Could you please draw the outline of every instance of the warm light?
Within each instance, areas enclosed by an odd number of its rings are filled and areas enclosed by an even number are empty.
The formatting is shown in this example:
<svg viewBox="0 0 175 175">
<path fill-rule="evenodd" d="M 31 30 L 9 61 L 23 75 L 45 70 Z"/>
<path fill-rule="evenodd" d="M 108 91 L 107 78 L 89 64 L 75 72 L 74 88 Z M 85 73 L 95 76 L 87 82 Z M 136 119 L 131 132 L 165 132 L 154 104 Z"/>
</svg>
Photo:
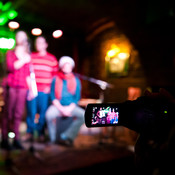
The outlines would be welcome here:
<svg viewBox="0 0 175 175">
<path fill-rule="evenodd" d="M 110 57 L 106 56 L 105 59 L 106 62 L 110 61 Z"/>
<path fill-rule="evenodd" d="M 108 58 L 109 57 L 111 57 L 115 56 L 116 52 L 113 50 L 109 50 L 107 53 Z"/>
<path fill-rule="evenodd" d="M 19 27 L 19 23 L 14 21 L 10 21 L 8 24 L 9 28 L 14 29 L 20 28 Z"/>
<path fill-rule="evenodd" d="M 32 29 L 31 33 L 36 36 L 38 36 L 42 34 L 42 30 L 39 28 L 36 28 Z"/>
<path fill-rule="evenodd" d="M 128 58 L 129 56 L 129 54 L 127 53 L 119 53 L 118 56 L 120 59 L 124 59 L 123 60 Z"/>
<path fill-rule="evenodd" d="M 57 30 L 55 31 L 54 31 L 52 35 L 53 35 L 54 38 L 58 38 L 62 36 L 63 34 L 62 30 Z"/>
<path fill-rule="evenodd" d="M 114 57 L 119 51 L 120 53 L 120 49 L 117 47 L 115 48 L 114 48 L 108 51 L 107 54 L 108 57 Z"/>
<path fill-rule="evenodd" d="M 2 37 L 1 39 L 0 37 L 0 49 L 12 49 L 15 45 L 15 40 L 12 38 L 8 38 L 10 39 L 6 38 Z"/>
<path fill-rule="evenodd" d="M 113 58 L 115 59 L 112 59 L 112 63 L 117 64 L 119 63 L 119 60 L 117 58 Z"/>
</svg>

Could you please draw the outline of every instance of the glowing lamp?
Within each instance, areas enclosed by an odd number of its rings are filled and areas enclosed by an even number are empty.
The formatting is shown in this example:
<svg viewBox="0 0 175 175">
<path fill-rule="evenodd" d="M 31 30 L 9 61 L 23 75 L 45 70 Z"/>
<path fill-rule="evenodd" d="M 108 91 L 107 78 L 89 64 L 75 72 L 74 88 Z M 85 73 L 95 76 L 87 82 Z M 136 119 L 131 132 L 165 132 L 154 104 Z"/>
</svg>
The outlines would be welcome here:
<svg viewBox="0 0 175 175">
<path fill-rule="evenodd" d="M 128 70 L 129 58 L 130 54 L 126 51 L 129 49 L 125 49 L 128 47 L 124 47 L 121 43 L 119 46 L 121 47 L 119 47 L 114 44 L 111 45 L 111 49 L 106 52 L 105 62 L 106 66 L 106 70 L 108 74 L 109 75 L 118 76 L 116 77 L 124 76 L 128 75 Z"/>
<path fill-rule="evenodd" d="M 54 38 L 58 38 L 62 36 L 63 34 L 62 30 L 57 30 L 55 31 L 54 31 L 52 35 L 53 35 Z"/>
<path fill-rule="evenodd" d="M 6 38 L 2 37 L 1 39 L 0 37 L 0 49 L 12 49 L 15 45 L 15 40 L 12 38 Z"/>
<path fill-rule="evenodd" d="M 14 21 L 10 21 L 8 24 L 9 28 L 14 29 L 20 28 L 19 27 L 19 23 Z"/>
<path fill-rule="evenodd" d="M 107 54 L 108 57 L 114 57 L 119 51 L 120 53 L 120 49 L 116 47 L 117 48 L 114 48 L 108 51 Z"/>
<path fill-rule="evenodd" d="M 111 57 L 115 56 L 116 52 L 113 50 L 109 50 L 107 53 L 108 58 L 109 57 Z"/>
<path fill-rule="evenodd" d="M 122 61 L 123 58 L 123 60 L 128 58 L 129 56 L 129 54 L 127 53 L 119 53 L 118 56 Z"/>
<path fill-rule="evenodd" d="M 38 36 L 42 34 L 42 30 L 39 28 L 33 28 L 31 31 L 32 34 L 36 36 Z"/>
</svg>

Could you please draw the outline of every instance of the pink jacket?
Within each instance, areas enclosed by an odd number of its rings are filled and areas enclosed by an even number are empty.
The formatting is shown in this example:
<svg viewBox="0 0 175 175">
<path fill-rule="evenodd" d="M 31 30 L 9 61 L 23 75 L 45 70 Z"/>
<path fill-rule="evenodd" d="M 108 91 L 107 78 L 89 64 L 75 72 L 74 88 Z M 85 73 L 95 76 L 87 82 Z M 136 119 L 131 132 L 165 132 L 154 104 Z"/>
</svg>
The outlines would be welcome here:
<svg viewBox="0 0 175 175">
<path fill-rule="evenodd" d="M 30 75 L 29 66 L 30 68 L 31 63 L 25 64 L 24 66 L 17 70 L 14 67 L 14 63 L 18 58 L 16 56 L 14 51 L 12 50 L 11 50 L 7 52 L 6 56 L 7 72 L 8 70 L 7 80 L 8 86 L 16 88 L 23 88 L 28 89 L 27 80 L 26 82 L 26 77 Z"/>
</svg>

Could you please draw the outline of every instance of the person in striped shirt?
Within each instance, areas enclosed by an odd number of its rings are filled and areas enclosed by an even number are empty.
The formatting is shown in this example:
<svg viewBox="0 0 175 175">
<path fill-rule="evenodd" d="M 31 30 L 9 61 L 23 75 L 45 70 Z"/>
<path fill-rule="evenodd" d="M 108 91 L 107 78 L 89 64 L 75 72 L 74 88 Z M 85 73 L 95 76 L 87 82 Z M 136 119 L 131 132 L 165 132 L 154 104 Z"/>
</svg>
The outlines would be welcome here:
<svg viewBox="0 0 175 175">
<path fill-rule="evenodd" d="M 30 139 L 33 137 L 34 131 L 37 131 L 40 139 L 44 140 L 44 133 L 45 117 L 45 113 L 47 109 L 49 100 L 50 89 L 52 80 L 53 78 L 56 74 L 58 69 L 58 65 L 56 57 L 50 53 L 47 52 L 47 50 L 48 44 L 46 40 L 43 36 L 40 36 L 36 38 L 35 43 L 36 50 L 37 52 L 32 53 L 31 56 L 33 67 L 35 74 L 35 79 L 37 87 L 38 94 L 37 97 L 33 98 L 29 93 L 29 98 L 27 101 L 27 134 L 26 139 Z"/>
</svg>

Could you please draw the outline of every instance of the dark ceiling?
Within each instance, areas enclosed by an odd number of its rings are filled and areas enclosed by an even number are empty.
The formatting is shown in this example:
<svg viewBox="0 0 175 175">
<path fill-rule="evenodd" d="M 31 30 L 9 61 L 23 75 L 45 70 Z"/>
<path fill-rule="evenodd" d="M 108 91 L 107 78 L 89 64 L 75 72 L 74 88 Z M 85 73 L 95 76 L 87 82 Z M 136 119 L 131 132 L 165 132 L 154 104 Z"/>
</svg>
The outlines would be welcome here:
<svg viewBox="0 0 175 175">
<path fill-rule="evenodd" d="M 172 18 L 174 19 L 175 8 L 175 4 L 173 0 L 168 0 L 163 2 L 158 0 L 142 0 L 144 1 L 136 0 L 17 0 L 12 2 L 19 14 L 17 18 L 21 24 L 21 28 L 28 30 L 30 30 L 34 27 L 41 27 L 48 33 L 55 29 L 62 29 L 66 32 L 75 36 L 81 35 L 81 37 L 86 35 L 93 31 L 95 25 L 98 25 L 100 20 L 107 21 L 111 20 L 115 22 L 116 26 L 131 39 L 135 39 L 138 35 L 146 30 L 152 25 L 159 23 L 166 23 L 167 19 Z M 164 24 L 162 26 L 164 29 Z"/>
<path fill-rule="evenodd" d="M 131 11 L 135 12 L 135 3 L 133 0 L 131 1 L 123 0 L 125 1 L 113 0 L 58 0 L 29 0 L 31 1 L 25 0 L 18 0 L 15 2 L 15 6 L 19 13 L 19 19 L 23 20 L 31 24 L 34 24 L 50 26 L 70 27 L 70 29 L 79 29 L 83 30 L 95 21 L 99 19 L 99 18 L 115 16 L 119 15 L 122 18 L 126 17 Z"/>
<path fill-rule="evenodd" d="M 164 1 L 156 0 L 142 0 L 144 1 L 136 0 L 17 0 L 13 2 L 15 8 L 18 12 L 17 20 L 21 23 L 21 28 L 29 32 L 34 27 L 41 27 L 45 35 L 50 35 L 56 29 L 63 29 L 65 40 L 67 36 L 66 47 L 71 38 L 82 39 L 86 40 L 87 36 L 91 35 L 99 26 L 102 26 L 110 21 L 114 23 L 118 30 L 122 31 L 142 54 L 143 51 L 143 57 L 148 53 L 147 51 L 153 48 L 159 52 L 164 51 L 166 56 L 167 53 L 174 54 L 175 47 L 174 45 L 175 35 L 175 30 L 174 26 L 175 20 L 175 0 L 169 0 Z M 53 51 L 57 49 L 53 48 Z M 72 47 L 70 43 L 70 48 Z"/>
<path fill-rule="evenodd" d="M 38 26 L 45 27 L 45 29 L 60 28 L 74 32 L 78 33 L 81 32 L 86 33 L 93 23 L 103 18 L 108 18 L 116 21 L 117 25 L 122 28 L 124 28 L 135 25 L 141 25 L 146 19 L 147 8 L 149 4 L 149 1 L 146 1 L 146 3 L 135 0 L 16 0 L 14 3 L 15 7 L 19 13 L 17 18 L 25 25 L 22 27 L 36 27 Z"/>
</svg>

